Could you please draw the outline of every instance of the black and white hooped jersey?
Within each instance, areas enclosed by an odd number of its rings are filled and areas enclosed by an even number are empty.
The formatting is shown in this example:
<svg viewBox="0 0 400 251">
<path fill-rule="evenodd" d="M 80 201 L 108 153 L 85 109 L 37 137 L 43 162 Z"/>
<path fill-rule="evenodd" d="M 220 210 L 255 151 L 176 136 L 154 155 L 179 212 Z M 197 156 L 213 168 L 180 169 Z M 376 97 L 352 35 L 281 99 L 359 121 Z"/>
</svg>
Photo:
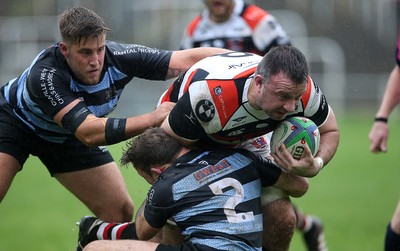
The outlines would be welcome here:
<svg viewBox="0 0 400 251">
<path fill-rule="evenodd" d="M 215 47 L 224 48 L 236 51 L 255 53 L 259 55 L 263 55 L 273 47 L 279 45 L 290 44 L 290 39 L 282 27 L 273 15 L 255 5 L 245 3 L 241 0 L 235 0 L 235 7 L 231 16 L 226 22 L 220 23 L 213 22 L 209 17 L 209 10 L 205 9 L 202 13 L 191 21 L 185 30 L 180 47 L 184 49 L 199 47 Z"/>
<path fill-rule="evenodd" d="M 29 67 L 17 78 L 10 81 L 1 89 L 1 93 L 19 119 L 44 139 L 53 142 L 60 143 L 73 133 L 57 124 L 53 119 L 54 115 L 74 100 L 78 99 L 82 100 L 90 111 L 97 117 L 104 117 L 114 110 L 125 86 L 135 77 L 156 80 L 165 80 L 172 51 L 166 51 L 133 44 L 121 44 L 106 40 L 106 50 L 102 75 L 98 84 L 90 86 L 79 82 L 73 75 L 64 57 L 60 51 L 58 43 L 40 52 Z"/>
<path fill-rule="evenodd" d="M 159 102 L 172 101 L 177 103 L 169 115 L 168 120 L 171 129 L 179 136 L 189 140 L 198 141 L 208 146 L 218 143 L 235 146 L 243 141 L 272 132 L 280 121 L 273 120 L 263 111 L 252 108 L 249 104 L 247 95 L 250 84 L 256 68 L 262 57 L 254 54 L 237 52 L 230 52 L 206 58 L 193 65 L 182 77 L 178 78 L 162 96 Z M 297 105 L 293 113 L 288 114 L 288 116 L 301 116 L 311 118 L 319 127 L 323 124 L 329 115 L 329 107 L 323 94 L 315 83 L 309 78 L 306 91 Z"/>
<path fill-rule="evenodd" d="M 148 193 L 144 213 L 145 219 L 152 227 L 161 228 L 171 217 L 181 229 L 186 241 L 193 243 L 201 250 L 261 250 L 263 225 L 260 196 L 261 192 L 261 186 L 269 186 L 275 184 L 281 173 L 281 169 L 271 162 L 245 150 L 232 151 L 225 150 L 221 151 L 209 151 L 203 152 L 191 151 L 177 159 L 173 165 L 164 171 L 150 189 Z"/>
</svg>

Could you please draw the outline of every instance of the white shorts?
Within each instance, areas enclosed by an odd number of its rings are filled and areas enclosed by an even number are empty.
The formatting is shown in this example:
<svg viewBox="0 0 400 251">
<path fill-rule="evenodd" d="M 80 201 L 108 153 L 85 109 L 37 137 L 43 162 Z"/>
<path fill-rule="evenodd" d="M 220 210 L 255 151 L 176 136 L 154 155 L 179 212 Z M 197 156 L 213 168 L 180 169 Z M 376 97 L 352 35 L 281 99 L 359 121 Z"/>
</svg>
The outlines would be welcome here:
<svg viewBox="0 0 400 251">
<path fill-rule="evenodd" d="M 249 140 L 243 142 L 236 147 L 239 148 L 248 150 L 259 156 L 270 159 L 272 160 L 270 148 L 270 141 L 272 132 Z M 261 201 L 262 207 L 269 203 L 275 200 L 282 198 L 289 198 L 288 194 L 282 190 L 271 186 L 267 187 L 263 187 L 261 194 Z"/>
</svg>

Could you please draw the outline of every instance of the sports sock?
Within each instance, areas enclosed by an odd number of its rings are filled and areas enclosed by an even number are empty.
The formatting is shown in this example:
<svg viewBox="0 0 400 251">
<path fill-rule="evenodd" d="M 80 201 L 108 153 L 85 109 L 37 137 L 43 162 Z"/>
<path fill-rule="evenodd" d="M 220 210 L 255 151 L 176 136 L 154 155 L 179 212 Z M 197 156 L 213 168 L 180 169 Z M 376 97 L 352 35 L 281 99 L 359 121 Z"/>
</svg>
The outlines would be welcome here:
<svg viewBox="0 0 400 251">
<path fill-rule="evenodd" d="M 312 226 L 312 217 L 311 217 L 307 215 L 307 216 L 304 217 L 302 222 L 298 222 L 297 227 L 298 230 L 305 233 L 306 232 L 308 232 Z"/>
<path fill-rule="evenodd" d="M 400 249 L 400 235 L 399 235 L 392 231 L 391 224 L 389 223 L 387 227 L 385 238 L 385 251 L 399 251 Z"/>
<path fill-rule="evenodd" d="M 98 240 L 113 240 L 132 239 L 138 239 L 137 235 L 136 234 L 135 224 L 134 222 L 126 223 L 109 223 L 105 222 L 98 226 L 98 230 L 96 232 L 96 236 Z M 95 232 L 94 230 L 90 233 Z"/>
</svg>

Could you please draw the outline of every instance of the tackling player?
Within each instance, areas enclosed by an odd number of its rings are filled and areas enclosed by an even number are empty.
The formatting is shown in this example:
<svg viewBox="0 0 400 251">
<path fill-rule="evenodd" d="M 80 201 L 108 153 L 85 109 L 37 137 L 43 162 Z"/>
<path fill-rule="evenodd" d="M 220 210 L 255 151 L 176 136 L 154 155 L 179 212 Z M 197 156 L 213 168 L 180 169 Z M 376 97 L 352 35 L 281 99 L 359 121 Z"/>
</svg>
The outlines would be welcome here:
<svg viewBox="0 0 400 251">
<path fill-rule="evenodd" d="M 40 52 L 30 65 L 20 76 L 11 80 L 0 89 L 0 201 L 4 198 L 15 176 L 19 172 L 30 155 L 37 156 L 47 168 L 50 174 L 89 208 L 97 217 L 110 221 L 131 221 L 133 216 L 133 203 L 128 193 L 122 176 L 117 165 L 104 145 L 115 144 L 143 132 L 146 128 L 159 125 L 173 106 L 172 102 L 161 106 L 154 111 L 137 117 L 121 118 L 105 117 L 114 110 L 125 87 L 135 77 L 153 80 L 163 80 L 177 76 L 203 57 L 228 50 L 213 48 L 200 48 L 182 51 L 169 51 L 132 44 L 122 44 L 106 40 L 109 29 L 97 14 L 85 7 L 74 7 L 62 13 L 59 17 L 59 27 L 62 40 Z"/>
<path fill-rule="evenodd" d="M 147 130 L 130 142 L 121 159 L 121 164 L 132 164 L 139 174 L 152 186 L 149 190 L 145 203 L 137 213 L 135 222 L 137 235 L 140 240 L 148 240 L 160 231 L 171 218 L 176 223 L 185 238 L 184 244 L 174 246 L 169 246 L 153 242 L 135 241 L 105 241 L 108 234 L 112 232 L 116 235 L 125 231 L 123 224 L 115 224 L 96 220 L 92 226 L 89 235 L 98 236 L 104 241 L 95 241 L 86 246 L 83 250 L 136 250 L 140 251 L 151 250 L 163 251 L 196 250 L 233 250 L 238 251 L 261 250 L 262 238 L 262 214 L 260 198 L 261 186 L 275 186 L 296 197 L 302 196 L 307 190 L 309 181 L 305 178 L 289 174 L 283 171 L 271 161 L 242 149 L 231 150 L 223 149 L 211 151 L 197 150 L 190 150 L 180 145 L 178 141 L 159 128 L 153 128 Z"/>
</svg>

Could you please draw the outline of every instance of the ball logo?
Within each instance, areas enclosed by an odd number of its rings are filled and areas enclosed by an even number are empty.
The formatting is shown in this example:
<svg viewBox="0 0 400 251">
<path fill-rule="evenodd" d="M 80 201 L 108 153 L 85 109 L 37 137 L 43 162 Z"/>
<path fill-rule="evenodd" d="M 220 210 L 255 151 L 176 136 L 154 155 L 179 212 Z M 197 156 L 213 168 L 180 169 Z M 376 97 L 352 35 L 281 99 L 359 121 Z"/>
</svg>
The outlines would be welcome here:
<svg viewBox="0 0 400 251">
<path fill-rule="evenodd" d="M 291 153 L 294 159 L 298 160 L 303 156 L 304 152 L 304 147 L 302 146 L 298 146 L 294 147 L 292 152 Z"/>
</svg>

